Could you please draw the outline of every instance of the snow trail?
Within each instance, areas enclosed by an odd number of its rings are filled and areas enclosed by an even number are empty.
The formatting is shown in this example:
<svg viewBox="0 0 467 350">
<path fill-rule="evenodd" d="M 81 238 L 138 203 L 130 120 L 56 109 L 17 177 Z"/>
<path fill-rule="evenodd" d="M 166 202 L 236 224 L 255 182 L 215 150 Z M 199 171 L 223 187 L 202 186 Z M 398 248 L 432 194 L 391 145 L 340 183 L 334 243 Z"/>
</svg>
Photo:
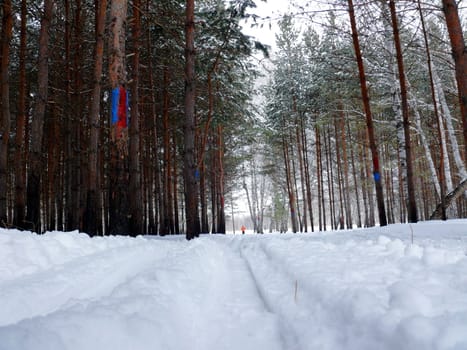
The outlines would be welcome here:
<svg viewBox="0 0 467 350">
<path fill-rule="evenodd" d="M 240 249 L 240 254 L 247 264 L 250 272 L 255 282 L 256 287 L 268 310 L 276 315 L 279 320 L 283 342 L 284 342 L 284 349 L 291 350 L 298 350 L 305 349 L 299 341 L 299 335 L 291 320 L 286 316 L 291 313 L 298 313 L 297 306 L 293 301 L 295 300 L 295 291 L 293 287 L 294 283 L 287 275 L 282 272 L 280 268 L 276 269 L 278 266 L 272 263 L 263 251 L 255 246 L 247 246 Z M 283 311 L 287 308 L 287 312 Z"/>
<path fill-rule="evenodd" d="M 39 236 L 12 230 L 0 230 L 0 350 L 81 350 L 85 349 L 114 350 L 342 350 L 410 350 L 414 349 L 443 350 L 467 349 L 467 221 L 456 220 L 445 223 L 435 222 L 348 231 L 305 234 L 239 235 L 205 235 L 189 242 L 182 237 L 91 237 L 76 233 L 49 233 Z M 414 245 L 410 242 L 414 232 Z"/>
<path fill-rule="evenodd" d="M 124 283 L 133 276 L 140 274 L 142 269 L 148 266 L 152 266 L 159 259 L 152 248 L 144 242 L 130 250 L 126 247 L 115 248 L 111 250 L 76 258 L 62 265 L 56 266 L 30 274 L 19 280 L 5 281 L 0 286 L 0 300 L 9 300 L 3 306 L 0 315 L 0 326 L 17 323 L 21 320 L 46 315 L 62 308 L 67 308 L 87 300 L 93 300 L 108 297 L 115 288 Z"/>
</svg>

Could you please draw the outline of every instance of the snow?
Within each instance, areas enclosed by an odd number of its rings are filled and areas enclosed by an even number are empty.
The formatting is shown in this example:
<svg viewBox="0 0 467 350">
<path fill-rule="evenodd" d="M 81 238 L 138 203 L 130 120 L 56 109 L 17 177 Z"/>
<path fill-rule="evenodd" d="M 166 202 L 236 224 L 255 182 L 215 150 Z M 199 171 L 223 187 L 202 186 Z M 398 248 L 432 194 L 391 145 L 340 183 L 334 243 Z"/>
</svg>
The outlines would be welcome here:
<svg viewBox="0 0 467 350">
<path fill-rule="evenodd" d="M 301 234 L 231 235 L 206 235 L 188 242 L 182 237 L 91 237 L 77 232 L 51 232 L 41 236 L 14 230 L 0 230 L 0 350 L 143 349 L 245 350 L 372 349 L 467 349 L 467 220 L 452 220 L 344 231 Z"/>
</svg>

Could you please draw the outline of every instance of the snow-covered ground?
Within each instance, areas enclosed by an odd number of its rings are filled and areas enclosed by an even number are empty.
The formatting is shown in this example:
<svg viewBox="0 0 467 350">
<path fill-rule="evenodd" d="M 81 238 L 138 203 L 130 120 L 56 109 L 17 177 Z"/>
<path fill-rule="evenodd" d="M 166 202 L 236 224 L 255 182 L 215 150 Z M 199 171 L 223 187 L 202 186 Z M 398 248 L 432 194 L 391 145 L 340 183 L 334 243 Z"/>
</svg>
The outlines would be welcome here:
<svg viewBox="0 0 467 350">
<path fill-rule="evenodd" d="M 12 230 L 0 230 L 0 350 L 32 349 L 37 350 L 137 349 L 166 350 L 262 350 L 353 349 L 358 350 L 411 349 L 467 349 L 467 219 L 348 231 L 303 234 L 229 235 L 206 235 L 188 242 L 181 237 L 102 237 L 90 239 L 86 234 L 53 232 L 41 236 Z"/>
</svg>

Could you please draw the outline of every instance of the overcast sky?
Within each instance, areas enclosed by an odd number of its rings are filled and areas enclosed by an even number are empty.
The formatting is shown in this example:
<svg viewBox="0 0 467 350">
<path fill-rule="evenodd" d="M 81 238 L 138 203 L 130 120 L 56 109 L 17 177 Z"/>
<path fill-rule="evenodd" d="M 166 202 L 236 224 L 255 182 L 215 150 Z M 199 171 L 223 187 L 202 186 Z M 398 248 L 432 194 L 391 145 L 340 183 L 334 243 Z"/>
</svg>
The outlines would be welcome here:
<svg viewBox="0 0 467 350">
<path fill-rule="evenodd" d="M 252 9 L 248 12 L 255 14 L 264 18 L 268 17 L 269 19 L 262 20 L 258 19 L 257 25 L 253 27 L 250 26 L 254 23 L 251 19 L 248 22 L 243 24 L 244 30 L 245 33 L 254 37 L 262 43 L 273 47 L 275 42 L 275 34 L 277 31 L 277 21 L 284 13 L 288 13 L 290 9 L 288 5 L 289 1 L 277 0 L 273 1 L 269 0 L 267 3 L 257 0 L 256 3 L 258 8 Z"/>
<path fill-rule="evenodd" d="M 308 0 L 269 0 L 265 2 L 261 0 L 255 0 L 257 7 L 248 11 L 261 17 L 257 19 L 256 25 L 252 27 L 255 22 L 251 19 L 247 22 L 243 24 L 244 32 L 248 35 L 252 36 L 262 43 L 270 46 L 274 49 L 275 45 L 275 35 L 278 31 L 278 22 L 282 15 L 290 13 L 297 13 L 298 9 L 290 3 L 296 3 L 304 5 L 308 3 L 307 10 L 315 9 L 313 10 L 323 9 L 327 5 L 326 1 L 317 1 L 311 2 Z"/>
</svg>

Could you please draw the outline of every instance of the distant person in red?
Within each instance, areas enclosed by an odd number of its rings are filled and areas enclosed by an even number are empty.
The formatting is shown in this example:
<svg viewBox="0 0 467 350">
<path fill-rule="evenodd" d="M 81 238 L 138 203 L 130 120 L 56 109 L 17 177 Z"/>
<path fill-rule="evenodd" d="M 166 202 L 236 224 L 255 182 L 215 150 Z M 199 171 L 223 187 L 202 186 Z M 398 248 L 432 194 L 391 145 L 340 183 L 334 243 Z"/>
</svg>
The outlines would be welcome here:
<svg viewBox="0 0 467 350">
<path fill-rule="evenodd" d="M 243 225 L 241 227 L 242 234 L 245 234 L 246 227 Z"/>
</svg>

